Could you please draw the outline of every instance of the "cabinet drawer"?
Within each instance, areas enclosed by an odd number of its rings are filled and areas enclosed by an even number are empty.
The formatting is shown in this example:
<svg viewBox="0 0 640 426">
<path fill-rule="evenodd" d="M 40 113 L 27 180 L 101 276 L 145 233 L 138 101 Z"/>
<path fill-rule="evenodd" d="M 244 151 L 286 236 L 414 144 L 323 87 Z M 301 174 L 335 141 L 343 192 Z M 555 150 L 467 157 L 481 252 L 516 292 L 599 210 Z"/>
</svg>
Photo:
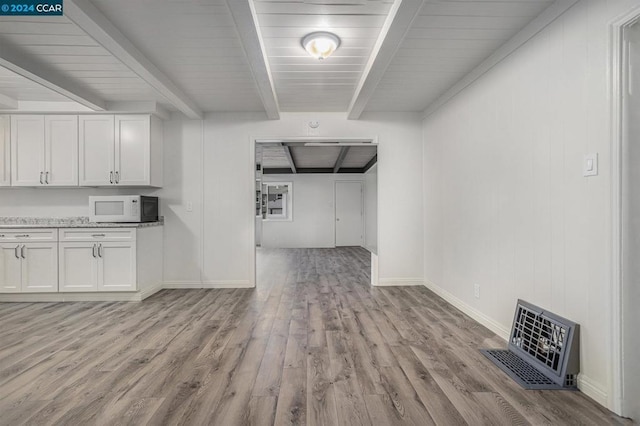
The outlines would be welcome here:
<svg viewBox="0 0 640 426">
<path fill-rule="evenodd" d="M 0 242 L 14 242 L 18 241 L 23 242 L 54 242 L 58 240 L 58 229 L 42 228 L 40 229 L 0 229 Z"/>
<path fill-rule="evenodd" d="M 60 242 L 72 241 L 76 242 L 97 241 L 105 242 L 108 241 L 135 241 L 136 231 L 134 228 L 70 228 L 64 229 L 60 229 Z"/>
</svg>

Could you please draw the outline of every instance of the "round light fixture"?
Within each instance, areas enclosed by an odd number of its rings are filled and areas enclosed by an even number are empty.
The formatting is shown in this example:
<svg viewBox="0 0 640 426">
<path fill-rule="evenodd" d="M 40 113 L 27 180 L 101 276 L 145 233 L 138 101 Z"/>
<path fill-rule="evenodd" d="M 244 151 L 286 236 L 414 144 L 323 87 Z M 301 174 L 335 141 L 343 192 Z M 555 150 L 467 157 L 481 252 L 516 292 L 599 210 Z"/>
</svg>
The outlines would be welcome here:
<svg viewBox="0 0 640 426">
<path fill-rule="evenodd" d="M 333 33 L 325 32 L 314 32 L 305 36 L 302 40 L 302 45 L 307 52 L 312 56 L 321 60 L 326 58 L 332 54 L 340 45 L 340 38 Z"/>
</svg>

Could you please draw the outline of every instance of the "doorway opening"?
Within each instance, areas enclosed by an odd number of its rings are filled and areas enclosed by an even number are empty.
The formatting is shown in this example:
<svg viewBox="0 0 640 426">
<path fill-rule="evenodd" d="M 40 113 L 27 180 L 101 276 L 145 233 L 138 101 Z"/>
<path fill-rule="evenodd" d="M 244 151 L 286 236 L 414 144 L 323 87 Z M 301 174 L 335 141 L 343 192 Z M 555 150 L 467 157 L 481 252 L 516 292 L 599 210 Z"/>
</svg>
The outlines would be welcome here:
<svg viewBox="0 0 640 426">
<path fill-rule="evenodd" d="M 637 355 L 640 351 L 640 334 L 636 331 L 640 320 L 640 265 L 637 261 L 640 254 L 640 171 L 637 166 L 640 162 L 640 70 L 640 6 L 636 8 L 613 25 L 612 50 L 613 54 L 612 115 L 613 145 L 612 160 L 612 214 L 613 234 L 612 255 L 613 273 L 612 299 L 613 339 L 612 352 L 613 364 L 613 404 L 614 410 L 637 421 L 640 417 L 640 365 L 637 361 Z"/>
<path fill-rule="evenodd" d="M 377 276 L 377 210 L 378 206 L 377 145 L 373 139 L 339 139 L 297 138 L 293 139 L 254 139 L 255 157 L 252 162 L 255 181 L 254 193 L 256 285 L 260 282 L 261 274 L 272 266 L 264 264 L 271 259 L 284 259 L 283 253 L 306 257 L 311 253 L 324 259 L 342 255 L 366 260 L 370 285 Z"/>
</svg>

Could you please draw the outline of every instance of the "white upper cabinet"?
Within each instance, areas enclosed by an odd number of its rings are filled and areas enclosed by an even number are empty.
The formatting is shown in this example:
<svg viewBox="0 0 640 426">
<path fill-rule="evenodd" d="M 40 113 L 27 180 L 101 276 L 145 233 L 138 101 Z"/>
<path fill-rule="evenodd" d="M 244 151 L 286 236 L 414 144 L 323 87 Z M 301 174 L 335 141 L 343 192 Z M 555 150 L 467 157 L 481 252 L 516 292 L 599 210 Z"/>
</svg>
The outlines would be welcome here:
<svg viewBox="0 0 640 426">
<path fill-rule="evenodd" d="M 118 184 L 131 186 L 146 185 L 150 185 L 150 155 L 151 151 L 150 138 L 150 116 L 141 116 L 117 115 L 115 118 L 115 127 L 116 131 L 115 138 L 116 179 Z"/>
<path fill-rule="evenodd" d="M 45 116 L 45 183 L 49 186 L 78 186 L 78 116 L 54 115 L 49 116 Z"/>
<path fill-rule="evenodd" d="M 80 185 L 85 186 L 162 186 L 162 123 L 155 117 L 148 115 L 97 115 L 93 116 L 80 116 Z"/>
<path fill-rule="evenodd" d="M 78 133 L 77 116 L 63 115 L 13 115 L 11 119 L 11 182 L 13 186 L 78 186 Z"/>
<path fill-rule="evenodd" d="M 12 186 L 39 186 L 44 185 L 45 161 L 45 120 L 43 115 L 15 115 L 11 117 L 11 154 L 12 160 L 11 162 Z"/>
<path fill-rule="evenodd" d="M 92 115 L 88 116 L 79 116 L 80 159 L 79 163 L 80 173 L 80 186 L 101 186 L 110 185 L 115 182 L 114 169 L 115 148 L 114 139 L 114 115 Z"/>
<path fill-rule="evenodd" d="M 9 186 L 11 181 L 10 168 L 10 116 L 0 116 L 0 186 Z"/>
</svg>

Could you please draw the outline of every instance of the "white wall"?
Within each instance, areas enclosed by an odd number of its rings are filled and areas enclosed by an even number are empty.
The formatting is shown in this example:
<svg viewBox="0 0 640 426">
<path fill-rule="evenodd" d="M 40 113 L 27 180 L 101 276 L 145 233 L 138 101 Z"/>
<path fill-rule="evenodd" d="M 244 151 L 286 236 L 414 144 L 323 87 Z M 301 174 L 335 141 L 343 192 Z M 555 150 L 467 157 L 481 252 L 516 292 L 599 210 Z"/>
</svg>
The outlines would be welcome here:
<svg viewBox="0 0 640 426">
<path fill-rule="evenodd" d="M 281 120 L 267 120 L 262 113 L 208 114 L 203 123 L 175 117 L 165 124 L 165 186 L 158 194 L 164 198 L 163 211 L 166 217 L 165 236 L 165 276 L 176 286 L 200 285 L 211 286 L 247 286 L 253 284 L 253 245 L 255 217 L 252 146 L 252 138 L 307 137 L 307 123 L 312 120 L 320 122 L 320 135 L 336 137 L 375 137 L 378 142 L 379 193 L 386 201 L 379 209 L 380 232 L 378 242 L 380 284 L 423 282 L 422 227 L 422 161 L 421 120 L 419 114 L 365 114 L 361 120 L 349 121 L 340 113 L 283 113 Z M 193 202 L 193 212 L 186 212 L 186 202 Z"/>
<path fill-rule="evenodd" d="M 593 0 L 579 2 L 560 18 L 424 121 L 425 233 L 425 277 L 434 288 L 498 329 L 509 330 L 517 297 L 522 298 L 581 323 L 581 389 L 600 402 L 611 406 L 611 312 L 610 243 L 611 239 L 610 194 L 609 74 L 609 23 L 620 14 L 637 5 L 637 1 L 608 1 Z M 598 152 L 600 159 L 600 176 L 587 178 L 582 176 L 583 154 Z M 474 299 L 473 283 L 481 284 L 480 299 Z"/>
<path fill-rule="evenodd" d="M 377 229 L 378 199 L 377 164 L 372 167 L 366 172 L 364 178 L 365 186 L 364 190 L 365 206 L 365 241 L 364 246 L 370 251 L 377 254 Z"/>
<path fill-rule="evenodd" d="M 262 246 L 280 248 L 330 248 L 335 247 L 335 181 L 363 181 L 364 174 L 288 174 L 286 175 L 263 175 L 263 182 L 293 182 L 293 216 L 291 221 L 262 221 Z"/>
</svg>

